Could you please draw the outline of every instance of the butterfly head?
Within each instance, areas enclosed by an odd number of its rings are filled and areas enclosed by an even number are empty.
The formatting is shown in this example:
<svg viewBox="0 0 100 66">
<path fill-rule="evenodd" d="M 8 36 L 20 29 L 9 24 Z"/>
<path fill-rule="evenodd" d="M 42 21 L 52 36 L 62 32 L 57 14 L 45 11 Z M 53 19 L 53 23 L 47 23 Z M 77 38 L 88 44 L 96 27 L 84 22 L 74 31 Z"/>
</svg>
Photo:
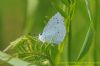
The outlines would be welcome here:
<svg viewBox="0 0 100 66">
<path fill-rule="evenodd" d="M 45 39 L 43 35 L 41 34 L 43 33 L 39 34 L 38 39 L 44 43 L 45 41 Z"/>
</svg>

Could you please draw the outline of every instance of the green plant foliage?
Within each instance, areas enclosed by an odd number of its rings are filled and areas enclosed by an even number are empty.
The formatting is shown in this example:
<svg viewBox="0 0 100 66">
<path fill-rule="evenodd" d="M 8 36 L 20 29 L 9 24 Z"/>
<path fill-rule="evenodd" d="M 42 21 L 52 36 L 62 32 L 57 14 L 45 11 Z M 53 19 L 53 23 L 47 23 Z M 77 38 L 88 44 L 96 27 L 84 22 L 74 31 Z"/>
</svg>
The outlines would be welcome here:
<svg viewBox="0 0 100 66">
<path fill-rule="evenodd" d="M 100 21 L 100 1 L 98 0 L 11 0 L 7 1 L 1 0 L 0 3 L 0 47 L 1 51 L 3 48 L 4 50 L 2 53 L 0 50 L 0 66 L 5 63 L 1 63 L 4 62 L 9 63 L 3 66 L 6 66 L 11 65 L 18 66 L 22 66 L 21 63 L 26 65 L 32 66 L 30 65 L 45 66 L 100 66 L 100 62 L 99 64 L 100 58 L 100 52 L 99 54 L 100 42 L 99 38 L 100 36 L 100 25 L 99 27 Z M 48 22 L 48 21 L 56 12 L 60 12 L 62 16 L 63 16 L 65 20 L 66 30 L 67 32 L 65 38 L 61 44 L 57 45 L 46 43 L 44 43 L 40 42 L 37 36 L 42 32 L 44 27 Z M 7 46 L 8 47 L 4 49 L 5 46 Z M 4 53 L 7 52 L 8 54 Z M 10 45 L 7 44 L 11 43 L 10 44 Z M 6 56 L 5 57 L 5 58 L 2 57 Z M 18 65 L 16 64 L 17 62 L 18 64 Z"/>
<path fill-rule="evenodd" d="M 55 63 L 55 58 L 58 52 L 57 46 L 50 44 L 46 43 L 44 44 L 38 41 L 38 39 L 34 38 L 33 37 L 29 35 L 24 35 L 26 36 L 23 36 L 19 38 L 13 42 L 11 44 L 9 49 L 16 51 L 15 52 L 16 55 L 17 53 L 17 57 L 25 61 L 27 61 L 31 63 L 36 64 L 40 66 L 42 65 L 43 66 L 52 66 L 53 65 L 54 66 L 55 65 L 54 61 Z"/>
</svg>

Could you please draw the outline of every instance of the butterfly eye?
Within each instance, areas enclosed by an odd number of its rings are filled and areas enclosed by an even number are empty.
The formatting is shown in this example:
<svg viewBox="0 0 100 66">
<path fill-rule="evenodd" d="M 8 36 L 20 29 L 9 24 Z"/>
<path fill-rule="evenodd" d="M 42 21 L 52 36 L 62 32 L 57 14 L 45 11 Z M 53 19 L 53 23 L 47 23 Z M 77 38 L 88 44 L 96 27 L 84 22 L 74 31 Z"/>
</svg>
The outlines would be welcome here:
<svg viewBox="0 0 100 66">
<path fill-rule="evenodd" d="M 42 33 L 39 34 L 42 35 Z"/>
</svg>

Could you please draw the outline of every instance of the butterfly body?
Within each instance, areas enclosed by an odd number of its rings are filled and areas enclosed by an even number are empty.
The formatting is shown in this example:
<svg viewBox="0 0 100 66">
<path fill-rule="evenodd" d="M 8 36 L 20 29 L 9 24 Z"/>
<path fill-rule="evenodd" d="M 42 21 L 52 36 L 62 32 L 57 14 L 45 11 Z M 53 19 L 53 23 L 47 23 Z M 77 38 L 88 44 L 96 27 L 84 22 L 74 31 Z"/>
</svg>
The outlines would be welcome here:
<svg viewBox="0 0 100 66">
<path fill-rule="evenodd" d="M 40 35 L 39 33 L 39 40 L 43 42 L 47 42 L 51 43 L 60 44 L 64 39 L 66 33 L 66 29 L 64 23 L 64 18 L 58 11 L 48 22 L 48 23 L 44 28 L 43 33 Z"/>
</svg>

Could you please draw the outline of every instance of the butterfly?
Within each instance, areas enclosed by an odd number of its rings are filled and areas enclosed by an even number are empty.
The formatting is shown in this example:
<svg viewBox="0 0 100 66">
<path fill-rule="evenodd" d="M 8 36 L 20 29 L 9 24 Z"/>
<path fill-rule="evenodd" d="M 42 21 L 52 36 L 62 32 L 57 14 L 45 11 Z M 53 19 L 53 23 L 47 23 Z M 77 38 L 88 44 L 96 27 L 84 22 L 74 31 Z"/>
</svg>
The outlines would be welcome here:
<svg viewBox="0 0 100 66">
<path fill-rule="evenodd" d="M 59 44 L 63 41 L 66 34 L 66 28 L 64 24 L 64 17 L 58 12 L 53 16 L 51 18 L 51 20 L 50 18 L 46 26 L 44 27 L 43 32 L 44 33 L 39 34 L 39 35 L 38 39 L 44 43 L 46 42 L 55 44 Z"/>
</svg>

